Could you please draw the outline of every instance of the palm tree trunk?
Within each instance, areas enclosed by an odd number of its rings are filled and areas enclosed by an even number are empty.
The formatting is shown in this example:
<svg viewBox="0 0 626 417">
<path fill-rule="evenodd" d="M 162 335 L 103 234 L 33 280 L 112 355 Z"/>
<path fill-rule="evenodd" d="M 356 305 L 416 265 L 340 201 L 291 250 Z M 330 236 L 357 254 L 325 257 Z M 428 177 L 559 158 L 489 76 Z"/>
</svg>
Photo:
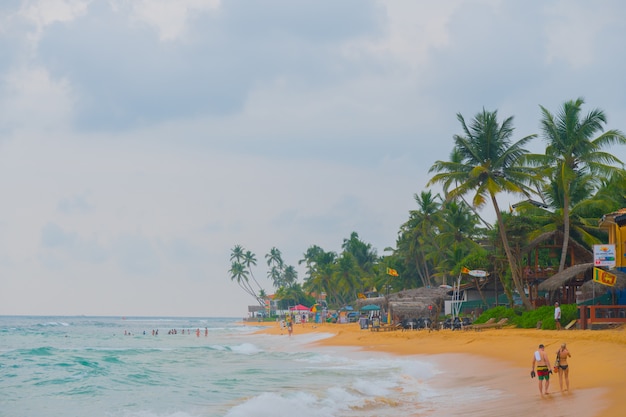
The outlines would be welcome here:
<svg viewBox="0 0 626 417">
<path fill-rule="evenodd" d="M 476 287 L 478 291 L 482 301 L 485 306 L 487 305 L 487 302 L 480 285 L 477 277 L 473 277 L 474 282 Z"/>
<path fill-rule="evenodd" d="M 513 281 L 516 288 L 526 309 L 531 310 L 533 309 L 532 305 L 525 293 L 521 280 L 521 272 L 511 250 L 506 233 L 503 219 L 496 199 L 494 194 L 490 192 L 491 199 L 496 213 L 501 239 L 511 271 Z"/>
<path fill-rule="evenodd" d="M 424 256 L 418 256 L 418 254 L 415 255 L 416 270 L 421 280 L 424 287 L 428 287 L 427 282 L 427 271 L 425 265 L 425 260 L 423 263 L 419 261 L 424 258 L 422 257 Z M 421 251 L 419 251 L 419 254 L 421 254 Z"/>
<path fill-rule="evenodd" d="M 569 205 L 569 192 L 568 187 L 564 191 L 563 223 L 564 227 L 563 234 L 563 239 L 562 250 L 558 272 L 565 270 L 566 255 L 567 257 L 569 239 L 570 235 L 570 225 L 569 212 L 570 214 Z"/>
<path fill-rule="evenodd" d="M 488 230 L 490 230 L 494 227 L 491 224 L 484 219 L 480 215 L 474 206 L 468 203 L 463 196 L 460 196 L 461 200 L 466 204 L 468 208 L 472 211 Z"/>
</svg>

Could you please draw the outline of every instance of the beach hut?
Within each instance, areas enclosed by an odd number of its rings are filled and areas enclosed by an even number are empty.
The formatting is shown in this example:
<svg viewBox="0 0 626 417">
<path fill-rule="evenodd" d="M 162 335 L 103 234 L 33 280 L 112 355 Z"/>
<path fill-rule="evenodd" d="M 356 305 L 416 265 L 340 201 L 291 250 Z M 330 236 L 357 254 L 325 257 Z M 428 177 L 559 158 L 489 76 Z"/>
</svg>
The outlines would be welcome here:
<svg viewBox="0 0 626 417">
<path fill-rule="evenodd" d="M 539 289 L 552 292 L 558 291 L 562 288 L 566 287 L 571 290 L 566 294 L 566 299 L 562 301 L 566 303 L 581 302 L 593 298 L 594 294 L 599 295 L 607 291 L 607 287 L 601 284 L 593 282 L 592 278 L 594 263 L 585 263 L 572 266 L 554 275 L 539 285 Z M 611 288 L 614 290 L 620 290 L 626 288 L 626 274 L 620 271 L 614 270 L 610 272 L 616 275 L 616 280 L 615 285 Z M 577 297 L 573 300 L 571 295 L 567 296 L 573 289 Z"/>
<path fill-rule="evenodd" d="M 436 318 L 443 309 L 444 299 L 452 298 L 447 294 L 450 290 L 446 288 L 431 288 L 419 287 L 421 288 L 410 289 L 375 298 L 363 299 L 359 299 L 354 302 L 358 310 L 362 311 L 363 307 L 370 305 L 376 305 L 382 310 L 389 313 L 395 323 L 407 318 L 431 317 Z"/>
<path fill-rule="evenodd" d="M 553 231 L 544 233 L 537 237 L 527 245 L 521 249 L 521 257 L 525 259 L 525 264 L 522 273 L 524 284 L 528 289 L 529 298 L 532 304 L 536 307 L 551 303 L 547 300 L 539 292 L 547 288 L 543 283 L 551 279 L 558 271 L 558 264 L 562 249 L 564 236 L 561 231 Z M 568 263 L 565 268 L 569 269 L 586 263 L 593 262 L 593 252 L 570 237 L 568 244 Z M 547 254 L 551 261 L 551 265 L 539 265 L 539 259 L 540 253 Z M 571 300 L 575 299 L 575 292 L 577 288 L 572 287 L 569 293 L 564 295 L 564 303 L 567 299 Z M 553 284 L 547 284 L 549 288 Z"/>
</svg>

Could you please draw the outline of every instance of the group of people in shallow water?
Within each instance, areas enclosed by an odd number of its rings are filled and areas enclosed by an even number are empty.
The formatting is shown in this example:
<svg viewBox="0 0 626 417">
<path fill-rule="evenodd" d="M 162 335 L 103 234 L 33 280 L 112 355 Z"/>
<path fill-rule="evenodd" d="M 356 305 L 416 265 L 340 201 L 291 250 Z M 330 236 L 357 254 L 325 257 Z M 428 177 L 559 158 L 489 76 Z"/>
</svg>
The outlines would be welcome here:
<svg viewBox="0 0 626 417">
<path fill-rule="evenodd" d="M 191 329 L 182 329 L 180 332 L 176 329 L 171 329 L 169 330 L 168 331 L 168 335 L 185 334 L 191 335 Z M 160 330 L 156 329 L 152 329 L 152 336 L 158 336 Z M 197 328 L 195 332 L 196 336 L 199 337 L 201 333 L 201 332 L 200 328 Z M 203 332 L 205 337 L 208 336 L 208 329 L 206 326 Z M 125 330 L 124 335 L 132 336 L 131 335 L 133 334 L 129 331 Z M 146 331 L 144 330 L 142 335 L 146 335 Z"/>
<path fill-rule="evenodd" d="M 532 363 L 531 378 L 538 377 L 538 388 L 542 397 L 549 394 L 550 377 L 553 373 L 558 373 L 559 381 L 560 391 L 569 393 L 569 368 L 568 359 L 572 356 L 567 348 L 566 343 L 562 343 L 560 348 L 556 353 L 554 368 L 552 368 L 544 345 L 540 344 L 537 351 L 534 351 Z M 565 381 L 565 390 L 562 388 Z"/>
<path fill-rule="evenodd" d="M 191 329 L 181 329 L 180 334 L 184 335 L 185 334 L 190 335 L 191 333 Z M 180 332 L 176 329 L 171 329 L 168 331 L 168 335 L 176 335 Z M 201 335 L 201 331 L 198 327 L 195 331 L 196 336 L 198 337 Z M 205 337 L 208 336 L 208 329 L 206 326 L 203 332 Z M 156 335 L 158 335 L 158 328 L 156 331 Z M 154 329 L 153 331 L 153 335 L 155 335 Z"/>
</svg>

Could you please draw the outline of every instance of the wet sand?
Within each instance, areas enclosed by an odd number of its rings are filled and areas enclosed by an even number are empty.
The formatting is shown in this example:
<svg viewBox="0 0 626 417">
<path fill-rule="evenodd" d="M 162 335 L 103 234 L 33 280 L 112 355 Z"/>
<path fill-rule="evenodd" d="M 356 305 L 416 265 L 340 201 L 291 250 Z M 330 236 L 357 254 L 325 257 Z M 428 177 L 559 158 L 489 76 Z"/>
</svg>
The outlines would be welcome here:
<svg viewBox="0 0 626 417">
<path fill-rule="evenodd" d="M 333 336 L 315 343 L 324 346 L 349 346 L 372 352 L 384 352 L 401 355 L 427 355 L 446 372 L 436 380 L 439 385 L 451 389 L 460 385 L 495 390 L 501 393 L 492 400 L 449 411 L 447 416 L 491 416 L 514 415 L 585 417 L 621 417 L 626 415 L 626 397 L 623 393 L 626 386 L 626 330 L 571 330 L 553 331 L 511 328 L 457 331 L 446 330 L 432 331 L 403 331 L 375 332 L 360 329 L 358 324 L 308 324 L 294 326 L 294 336 L 305 333 L 327 333 Z M 530 379 L 532 355 L 541 342 L 545 345 L 550 361 L 554 360 L 558 349 L 564 341 L 572 355 L 570 359 L 570 392 L 560 392 L 558 374 L 551 375 L 549 394 L 542 398 L 539 393 L 537 378 Z M 277 323 L 271 323 L 262 332 L 288 338 L 287 332 L 281 330 Z M 420 410 L 415 416 L 429 415 L 427 410 Z"/>
</svg>

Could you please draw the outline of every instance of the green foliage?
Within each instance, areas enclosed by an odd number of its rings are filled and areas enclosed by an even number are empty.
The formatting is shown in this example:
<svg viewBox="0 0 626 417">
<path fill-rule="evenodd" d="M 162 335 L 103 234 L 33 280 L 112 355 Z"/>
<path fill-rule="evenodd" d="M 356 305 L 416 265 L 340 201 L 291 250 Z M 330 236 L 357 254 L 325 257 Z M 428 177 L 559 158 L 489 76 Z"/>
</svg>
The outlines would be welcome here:
<svg viewBox="0 0 626 417">
<path fill-rule="evenodd" d="M 491 263 L 489 257 L 489 252 L 481 247 L 476 247 L 468 255 L 464 257 L 459 265 L 455 269 L 455 274 L 458 274 L 463 267 L 465 267 L 471 270 L 476 269 L 490 271 Z"/>
<path fill-rule="evenodd" d="M 510 323 L 514 323 L 517 319 L 517 314 L 515 310 L 507 307 L 499 306 L 485 311 L 477 318 L 475 322 L 476 324 L 483 323 L 487 321 L 492 318 L 498 321 L 503 318 L 508 318 Z"/>
<path fill-rule="evenodd" d="M 548 330 L 552 330 L 556 329 L 556 324 L 554 318 L 554 306 L 543 306 L 534 310 L 526 311 L 499 306 L 483 312 L 480 317 L 476 319 L 475 323 L 483 323 L 492 318 L 497 321 L 505 317 L 509 319 L 509 323 L 515 325 L 519 328 L 536 328 L 538 323 L 541 322 L 541 329 Z M 576 304 L 561 305 L 561 324 L 564 326 L 572 320 L 578 319 L 578 309 Z"/>
<path fill-rule="evenodd" d="M 518 327 L 525 328 L 536 328 L 538 322 L 542 322 L 542 328 L 547 328 L 551 325 L 553 329 L 555 328 L 554 319 L 553 320 L 554 311 L 554 307 L 550 306 L 543 306 L 534 310 L 528 311 L 523 314 L 520 319 L 517 323 Z M 549 323 L 551 319 L 552 323 Z"/>
<path fill-rule="evenodd" d="M 579 317 L 579 312 L 578 308 L 576 304 L 567 304 L 561 306 L 562 321 L 562 325 L 566 325 L 573 320 L 578 319 Z"/>
</svg>

